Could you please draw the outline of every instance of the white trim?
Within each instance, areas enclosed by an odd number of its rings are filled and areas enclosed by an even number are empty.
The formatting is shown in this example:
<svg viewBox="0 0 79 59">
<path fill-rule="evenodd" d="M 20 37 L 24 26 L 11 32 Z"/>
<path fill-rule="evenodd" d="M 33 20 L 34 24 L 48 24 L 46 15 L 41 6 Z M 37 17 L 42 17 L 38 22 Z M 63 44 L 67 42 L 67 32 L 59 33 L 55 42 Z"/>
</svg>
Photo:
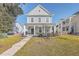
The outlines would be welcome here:
<svg viewBox="0 0 79 59">
<path fill-rule="evenodd" d="M 36 26 L 34 24 L 34 37 L 36 35 L 35 28 Z"/>
<path fill-rule="evenodd" d="M 28 17 L 29 15 L 35 8 L 39 7 L 45 11 L 48 15 L 52 15 L 48 10 L 41 5 L 40 4 L 38 5 L 26 14 Z M 33 16 L 34 16 L 34 15 L 33 14 Z"/>
</svg>

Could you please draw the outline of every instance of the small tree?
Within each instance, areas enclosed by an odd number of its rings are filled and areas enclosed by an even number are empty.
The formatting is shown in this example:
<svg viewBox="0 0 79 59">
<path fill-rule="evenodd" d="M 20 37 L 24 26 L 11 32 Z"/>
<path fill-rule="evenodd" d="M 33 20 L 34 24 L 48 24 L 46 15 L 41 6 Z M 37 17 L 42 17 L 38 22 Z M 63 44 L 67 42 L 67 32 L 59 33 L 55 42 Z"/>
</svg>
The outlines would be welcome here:
<svg viewBox="0 0 79 59">
<path fill-rule="evenodd" d="M 6 38 L 7 36 L 7 34 L 5 33 L 0 32 L 0 38 Z"/>
</svg>

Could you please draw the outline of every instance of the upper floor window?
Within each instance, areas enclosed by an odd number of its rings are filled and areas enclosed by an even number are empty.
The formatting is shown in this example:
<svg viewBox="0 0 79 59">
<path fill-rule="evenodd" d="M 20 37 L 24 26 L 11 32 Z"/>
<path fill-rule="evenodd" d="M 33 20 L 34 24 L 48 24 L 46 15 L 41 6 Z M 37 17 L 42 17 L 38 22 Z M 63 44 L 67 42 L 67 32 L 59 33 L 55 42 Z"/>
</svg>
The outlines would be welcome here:
<svg viewBox="0 0 79 59">
<path fill-rule="evenodd" d="M 46 18 L 46 22 L 49 22 L 49 18 Z"/>
<path fill-rule="evenodd" d="M 41 18 L 39 18 L 38 21 L 41 22 Z"/>
<path fill-rule="evenodd" d="M 65 24 L 65 21 L 63 21 L 63 24 Z"/>
<path fill-rule="evenodd" d="M 69 19 L 68 20 L 67 18 L 66 23 L 69 23 Z"/>
<path fill-rule="evenodd" d="M 35 19 L 31 18 L 31 22 L 34 22 L 34 20 Z"/>
<path fill-rule="evenodd" d="M 38 10 L 39 12 L 41 11 L 39 10 Z"/>
<path fill-rule="evenodd" d="M 66 28 L 67 32 L 69 30 L 69 26 L 67 26 Z"/>
<path fill-rule="evenodd" d="M 59 28 L 61 28 L 61 24 L 59 24 Z"/>
<path fill-rule="evenodd" d="M 58 25 L 55 26 L 58 27 Z"/>
<path fill-rule="evenodd" d="M 62 30 L 65 31 L 65 27 L 62 27 Z"/>
</svg>

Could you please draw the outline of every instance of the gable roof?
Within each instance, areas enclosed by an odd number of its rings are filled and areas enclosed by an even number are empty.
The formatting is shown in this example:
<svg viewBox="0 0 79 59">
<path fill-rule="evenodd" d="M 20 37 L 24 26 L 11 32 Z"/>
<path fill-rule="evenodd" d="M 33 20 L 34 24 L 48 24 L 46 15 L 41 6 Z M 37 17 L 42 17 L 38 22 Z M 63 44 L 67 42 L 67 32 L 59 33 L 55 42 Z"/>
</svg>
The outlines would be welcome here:
<svg viewBox="0 0 79 59">
<path fill-rule="evenodd" d="M 73 14 L 74 15 L 79 15 L 79 11 L 78 11 Z"/>
<path fill-rule="evenodd" d="M 46 9 L 41 5 L 40 4 L 38 5 L 33 9 L 29 12 L 28 11 L 27 16 L 52 16 L 52 14 Z"/>
</svg>

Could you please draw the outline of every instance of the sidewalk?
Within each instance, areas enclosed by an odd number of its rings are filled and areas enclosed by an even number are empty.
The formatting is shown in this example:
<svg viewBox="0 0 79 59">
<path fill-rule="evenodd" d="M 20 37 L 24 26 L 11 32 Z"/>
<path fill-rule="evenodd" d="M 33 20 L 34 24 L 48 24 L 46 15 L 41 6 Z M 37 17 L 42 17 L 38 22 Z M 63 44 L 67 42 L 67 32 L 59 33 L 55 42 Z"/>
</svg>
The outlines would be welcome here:
<svg viewBox="0 0 79 59">
<path fill-rule="evenodd" d="M 19 50 L 30 40 L 32 36 L 29 36 L 23 39 L 19 42 L 13 45 L 12 47 L 5 51 L 1 54 L 0 55 L 1 56 L 12 56 L 13 55 Z"/>
</svg>

